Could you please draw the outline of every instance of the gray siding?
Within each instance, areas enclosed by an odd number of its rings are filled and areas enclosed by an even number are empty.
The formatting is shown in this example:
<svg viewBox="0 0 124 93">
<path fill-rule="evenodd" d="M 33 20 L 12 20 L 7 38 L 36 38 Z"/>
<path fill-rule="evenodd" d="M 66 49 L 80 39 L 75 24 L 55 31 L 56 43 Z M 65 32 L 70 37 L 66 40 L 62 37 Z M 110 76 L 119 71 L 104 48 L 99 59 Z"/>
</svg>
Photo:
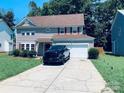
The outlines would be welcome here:
<svg viewBox="0 0 124 93">
<path fill-rule="evenodd" d="M 112 29 L 112 52 L 117 55 L 124 55 L 124 15 L 119 12 L 118 12 L 115 19 Z"/>
<path fill-rule="evenodd" d="M 32 41 L 33 42 L 37 40 L 39 38 L 44 38 L 51 37 L 56 34 L 58 34 L 58 28 L 24 28 L 26 29 L 22 28 L 24 29 L 18 29 L 17 32 L 16 37 L 17 43 L 22 42 L 31 42 Z M 22 36 L 22 32 L 29 32 L 27 31 L 31 32 L 31 31 L 35 32 L 35 35 L 33 36 Z M 83 32 L 83 26 L 80 30 L 80 32 Z M 70 30 L 68 29 L 67 30 L 67 31 L 70 35 Z"/>
</svg>

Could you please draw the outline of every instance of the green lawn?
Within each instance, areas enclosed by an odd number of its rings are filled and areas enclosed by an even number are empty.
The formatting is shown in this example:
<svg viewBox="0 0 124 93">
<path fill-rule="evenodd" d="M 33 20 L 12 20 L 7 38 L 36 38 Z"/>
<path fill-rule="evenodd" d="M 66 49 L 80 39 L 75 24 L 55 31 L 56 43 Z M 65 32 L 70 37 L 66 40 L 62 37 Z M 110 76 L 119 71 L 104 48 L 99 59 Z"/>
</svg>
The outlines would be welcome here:
<svg viewBox="0 0 124 93">
<path fill-rule="evenodd" d="M 0 53 L 0 80 L 6 79 L 7 78 L 18 74 L 25 71 L 26 70 L 27 70 L 36 66 L 40 64 L 41 64 L 41 60 L 39 60 L 32 58 L 22 58 L 9 56 L 3 53 Z"/>
<path fill-rule="evenodd" d="M 106 81 L 107 82 L 107 86 L 111 87 L 115 92 L 116 93 L 124 93 L 124 57 L 120 57 L 109 55 L 102 55 L 104 56 L 99 56 L 101 57 L 97 60 L 92 60 L 93 63 L 101 74 Z"/>
</svg>

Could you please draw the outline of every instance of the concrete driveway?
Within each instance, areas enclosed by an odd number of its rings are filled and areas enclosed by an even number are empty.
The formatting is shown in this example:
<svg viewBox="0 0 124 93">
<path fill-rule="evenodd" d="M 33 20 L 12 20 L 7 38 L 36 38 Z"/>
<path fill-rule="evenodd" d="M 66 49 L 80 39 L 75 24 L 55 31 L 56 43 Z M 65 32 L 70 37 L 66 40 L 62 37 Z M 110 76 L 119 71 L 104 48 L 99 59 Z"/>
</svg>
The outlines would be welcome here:
<svg viewBox="0 0 124 93">
<path fill-rule="evenodd" d="M 8 79 L 1 82 L 0 83 L 0 93 L 104 93 L 102 92 L 105 87 L 106 83 L 103 79 L 99 73 L 93 65 L 89 60 L 82 60 L 79 58 L 72 58 L 63 66 L 45 66 L 41 65 L 34 68 L 18 75 L 14 77 Z M 113 93 L 111 92 L 104 92 L 107 93 Z"/>
</svg>

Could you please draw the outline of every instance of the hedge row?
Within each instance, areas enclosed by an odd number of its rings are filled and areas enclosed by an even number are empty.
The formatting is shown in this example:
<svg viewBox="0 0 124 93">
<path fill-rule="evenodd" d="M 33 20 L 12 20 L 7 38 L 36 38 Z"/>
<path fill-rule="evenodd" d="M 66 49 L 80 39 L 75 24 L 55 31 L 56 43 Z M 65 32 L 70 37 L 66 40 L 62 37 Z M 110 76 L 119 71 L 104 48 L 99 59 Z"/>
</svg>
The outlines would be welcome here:
<svg viewBox="0 0 124 93">
<path fill-rule="evenodd" d="M 30 58 L 35 57 L 36 57 L 36 53 L 37 55 L 36 51 L 31 50 L 33 51 L 25 50 L 20 51 L 19 49 L 15 49 L 12 54 L 16 57 L 20 56 L 21 57 L 32 57 Z"/>
</svg>

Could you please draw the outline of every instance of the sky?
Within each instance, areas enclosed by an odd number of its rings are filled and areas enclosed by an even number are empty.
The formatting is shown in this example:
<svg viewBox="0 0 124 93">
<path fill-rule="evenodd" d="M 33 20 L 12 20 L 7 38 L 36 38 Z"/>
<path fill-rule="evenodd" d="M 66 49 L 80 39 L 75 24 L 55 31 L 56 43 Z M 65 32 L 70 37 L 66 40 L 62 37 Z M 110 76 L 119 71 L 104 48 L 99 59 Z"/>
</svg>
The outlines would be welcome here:
<svg viewBox="0 0 124 93">
<path fill-rule="evenodd" d="M 29 9 L 28 5 L 30 1 L 35 1 L 37 5 L 42 7 L 42 6 L 44 2 L 48 2 L 48 0 L 1 0 L 0 3 L 0 9 L 4 9 L 6 11 L 10 10 L 14 12 L 16 22 L 20 21 L 20 20 L 28 14 L 29 10 Z M 102 0 L 104 1 L 106 0 Z"/>
<path fill-rule="evenodd" d="M 30 1 L 35 1 L 36 2 L 38 6 L 42 6 L 44 2 L 48 2 L 48 0 L 1 0 L 0 3 L 0 9 L 4 9 L 6 11 L 10 10 L 14 12 L 15 17 L 16 21 L 20 21 L 22 18 L 26 16 L 29 11 L 29 9 L 28 5 Z"/>
</svg>

